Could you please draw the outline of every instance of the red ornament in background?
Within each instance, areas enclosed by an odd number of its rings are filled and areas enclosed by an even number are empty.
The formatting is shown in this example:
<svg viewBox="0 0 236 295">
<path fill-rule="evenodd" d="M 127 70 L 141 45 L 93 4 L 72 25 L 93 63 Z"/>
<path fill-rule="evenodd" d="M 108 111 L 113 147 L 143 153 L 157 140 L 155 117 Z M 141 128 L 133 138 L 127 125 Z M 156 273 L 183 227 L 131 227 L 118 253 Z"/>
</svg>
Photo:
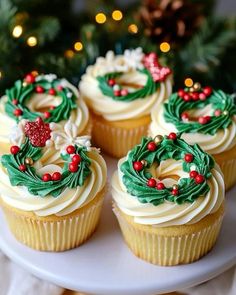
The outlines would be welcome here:
<svg viewBox="0 0 236 295">
<path fill-rule="evenodd" d="M 36 122 L 27 122 L 25 125 L 24 130 L 26 135 L 29 139 L 32 145 L 38 147 L 43 147 L 46 145 L 46 141 L 50 139 L 51 137 L 51 130 L 48 123 L 44 123 L 44 122 L 41 117 L 38 118 L 34 121 Z"/>
</svg>

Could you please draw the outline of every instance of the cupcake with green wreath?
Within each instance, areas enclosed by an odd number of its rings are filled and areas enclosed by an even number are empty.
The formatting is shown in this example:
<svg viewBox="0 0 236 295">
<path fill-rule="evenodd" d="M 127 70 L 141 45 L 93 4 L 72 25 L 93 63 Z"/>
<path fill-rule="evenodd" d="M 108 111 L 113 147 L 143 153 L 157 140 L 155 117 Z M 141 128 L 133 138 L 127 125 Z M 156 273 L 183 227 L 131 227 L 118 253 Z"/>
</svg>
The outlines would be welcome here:
<svg viewBox="0 0 236 295">
<path fill-rule="evenodd" d="M 225 194 L 223 177 L 220 169 L 212 157 L 201 149 L 197 144 L 191 145 L 181 138 L 179 134 L 172 132 L 167 136 L 144 137 L 140 144 L 136 145 L 127 155 L 118 162 L 118 168 L 112 179 L 112 195 L 114 203 L 114 212 L 118 220 L 125 241 L 135 255 L 151 263 L 166 266 L 190 263 L 199 259 L 210 251 L 216 242 L 221 227 L 224 211 L 224 200 Z"/>
<path fill-rule="evenodd" d="M 169 68 L 161 65 L 157 55 L 153 52 L 147 54 L 143 53 L 141 47 L 133 50 L 125 50 L 123 54 L 116 55 L 111 51 L 107 52 L 106 56 L 97 58 L 96 63 L 88 67 L 80 82 L 79 87 L 82 97 L 86 101 L 91 113 L 94 125 L 92 133 L 92 137 L 96 145 L 100 147 L 109 154 L 118 158 L 124 156 L 133 145 L 137 144 L 142 136 L 146 135 L 151 118 L 150 114 L 153 107 L 162 102 L 169 96 L 172 90 L 171 71 Z"/>
<path fill-rule="evenodd" d="M 0 129 L 0 155 L 9 151 L 11 134 L 14 129 L 15 125 L 24 120 L 34 120 L 38 117 L 42 117 L 43 120 L 48 123 L 55 122 L 62 130 L 68 121 L 73 125 L 73 130 L 79 135 L 90 134 L 91 130 L 91 124 L 89 118 L 89 114 L 87 106 L 79 95 L 78 90 L 70 83 L 65 79 L 59 79 L 55 74 L 35 75 L 30 73 L 22 80 L 16 81 L 13 87 L 6 90 L 6 94 L 0 99 L 0 124 L 5 127 Z"/>
<path fill-rule="evenodd" d="M 90 146 L 90 136 L 78 136 L 67 130 L 58 130 L 54 123 L 46 123 L 39 117 L 34 121 L 21 121 L 16 128 L 14 143 L 10 148 L 10 152 L 1 156 L 0 173 L 0 180 L 1 204 L 11 231 L 19 241 L 36 250 L 49 251 L 62 251 L 77 247 L 86 241 L 94 232 L 98 223 L 103 202 L 105 189 L 107 171 L 105 162 L 97 149 Z"/>
<path fill-rule="evenodd" d="M 181 89 L 177 92 L 172 94 L 166 103 L 160 107 L 152 110 L 152 122 L 150 126 L 150 135 L 153 136 L 156 134 L 166 135 L 171 131 L 182 133 L 182 138 L 191 144 L 198 143 L 202 149 L 212 155 L 220 167 L 223 173 L 227 190 L 236 183 L 236 106 L 234 100 L 234 96 L 227 94 L 221 90 L 212 89 L 210 86 L 203 87 L 197 82 L 190 88 Z"/>
</svg>

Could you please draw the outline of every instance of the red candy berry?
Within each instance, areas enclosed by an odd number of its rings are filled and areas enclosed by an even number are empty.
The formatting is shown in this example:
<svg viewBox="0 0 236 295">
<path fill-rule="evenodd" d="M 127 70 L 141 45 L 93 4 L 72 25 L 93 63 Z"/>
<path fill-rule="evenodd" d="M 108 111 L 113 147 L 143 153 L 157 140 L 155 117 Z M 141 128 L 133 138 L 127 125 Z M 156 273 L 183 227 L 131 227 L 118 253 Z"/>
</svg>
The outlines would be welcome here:
<svg viewBox="0 0 236 295">
<path fill-rule="evenodd" d="M 128 94 L 128 90 L 126 89 L 122 89 L 121 92 L 121 96 L 126 96 Z"/>
<path fill-rule="evenodd" d="M 56 92 L 54 88 L 50 88 L 48 91 L 49 94 L 54 96 L 56 93 Z"/>
<path fill-rule="evenodd" d="M 73 173 L 77 172 L 78 170 L 78 164 L 77 164 L 73 162 L 72 161 L 69 165 L 69 171 Z"/>
<path fill-rule="evenodd" d="M 206 117 L 199 117 L 198 122 L 203 125 L 207 123 L 208 123 L 208 121 Z"/>
<path fill-rule="evenodd" d="M 181 88 L 178 92 L 178 96 L 182 98 L 183 98 L 184 94 L 185 96 L 185 91 L 182 89 Z"/>
<path fill-rule="evenodd" d="M 156 187 L 156 180 L 154 178 L 150 178 L 147 182 L 147 184 L 148 186 L 153 188 Z"/>
<path fill-rule="evenodd" d="M 112 87 L 112 85 L 113 87 L 116 83 L 114 79 L 109 79 L 108 81 L 108 85 Z"/>
<path fill-rule="evenodd" d="M 57 89 L 58 91 L 62 91 L 63 90 L 63 86 L 59 85 L 58 84 Z"/>
<path fill-rule="evenodd" d="M 182 112 L 181 119 L 184 120 L 189 120 L 189 116 L 188 113 L 184 112 L 183 114 Z"/>
<path fill-rule="evenodd" d="M 21 116 L 23 113 L 24 112 L 20 109 L 15 109 L 14 111 L 14 115 L 17 117 Z"/>
<path fill-rule="evenodd" d="M 162 190 L 165 189 L 165 185 L 161 182 L 160 182 L 158 183 L 157 183 L 156 187 L 158 190 Z"/>
<path fill-rule="evenodd" d="M 216 109 L 218 110 L 215 110 L 214 115 L 218 117 L 219 116 L 223 113 L 222 112 L 220 109 Z"/>
<path fill-rule="evenodd" d="M 55 181 L 59 181 L 61 178 L 61 173 L 59 172 L 54 172 L 52 175 L 52 180 Z"/>
<path fill-rule="evenodd" d="M 24 78 L 25 82 L 26 82 L 30 84 L 34 83 L 35 82 L 35 78 L 34 75 L 30 74 L 28 74 L 25 76 L 25 80 Z"/>
<path fill-rule="evenodd" d="M 67 146 L 66 150 L 68 154 L 74 154 L 75 152 L 75 147 L 72 145 L 68 145 L 70 146 Z"/>
<path fill-rule="evenodd" d="M 148 150 L 153 152 L 154 151 L 155 151 L 157 147 L 154 141 L 148 143 L 147 148 Z"/>
<path fill-rule="evenodd" d="M 209 86 L 207 86 L 203 88 L 203 91 L 206 96 L 210 96 L 212 92 L 212 88 Z"/>
<path fill-rule="evenodd" d="M 52 179 L 51 175 L 49 173 L 45 173 L 42 177 L 42 180 L 45 182 L 51 181 Z"/>
<path fill-rule="evenodd" d="M 117 96 L 121 96 L 121 91 L 119 90 L 114 90 L 114 95 Z"/>
<path fill-rule="evenodd" d="M 77 164 L 77 165 L 81 162 L 81 158 L 80 155 L 76 154 L 72 157 L 72 162 Z"/>
<path fill-rule="evenodd" d="M 199 94 L 197 92 L 193 92 L 192 94 L 192 98 L 195 102 L 196 101 L 199 99 Z"/>
<path fill-rule="evenodd" d="M 188 102 L 191 101 L 191 97 L 190 94 L 186 93 L 185 93 L 183 97 L 184 101 Z"/>
<path fill-rule="evenodd" d="M 205 93 L 200 93 L 199 95 L 199 99 L 203 101 L 206 100 L 206 97 Z"/>
<path fill-rule="evenodd" d="M 137 161 L 133 163 L 133 167 L 135 169 L 133 170 L 140 171 L 143 169 L 143 164 L 139 161 Z"/>
<path fill-rule="evenodd" d="M 45 112 L 44 113 L 44 118 L 48 119 L 49 118 L 51 117 L 51 113 L 47 111 Z"/>
<path fill-rule="evenodd" d="M 189 153 L 187 153 L 186 155 L 185 153 L 184 159 L 187 163 L 191 163 L 193 160 L 193 155 Z"/>
<path fill-rule="evenodd" d="M 195 182 L 198 184 L 200 184 L 204 182 L 205 181 L 205 177 L 202 175 L 198 174 L 195 178 Z"/>
<path fill-rule="evenodd" d="M 168 135 L 168 138 L 172 140 L 176 140 L 177 138 L 177 137 L 176 133 L 172 132 Z"/>
<path fill-rule="evenodd" d="M 51 110 L 54 110 L 56 107 L 52 105 L 48 108 Z"/>
<path fill-rule="evenodd" d="M 17 99 L 13 99 L 12 102 L 15 106 L 16 105 L 18 104 L 18 100 Z"/>
<path fill-rule="evenodd" d="M 15 155 L 16 154 L 20 151 L 20 150 L 19 146 L 18 146 L 14 145 L 16 146 L 11 146 L 10 149 L 11 154 Z"/>
<path fill-rule="evenodd" d="M 211 121 L 211 116 L 205 116 L 205 118 L 207 121 L 207 123 Z"/>
<path fill-rule="evenodd" d="M 44 91 L 45 91 L 43 87 L 38 85 L 38 86 L 35 87 L 36 94 L 37 93 L 44 93 Z"/>
<path fill-rule="evenodd" d="M 19 170 L 23 172 L 26 171 L 27 168 L 26 165 L 22 164 L 19 166 Z"/>
<path fill-rule="evenodd" d="M 171 195 L 177 196 L 179 193 L 178 189 L 173 189 L 171 193 L 173 194 Z"/>
<path fill-rule="evenodd" d="M 190 178 L 195 178 L 198 174 L 198 172 L 194 170 L 192 170 L 192 172 L 191 170 L 189 174 Z"/>
</svg>

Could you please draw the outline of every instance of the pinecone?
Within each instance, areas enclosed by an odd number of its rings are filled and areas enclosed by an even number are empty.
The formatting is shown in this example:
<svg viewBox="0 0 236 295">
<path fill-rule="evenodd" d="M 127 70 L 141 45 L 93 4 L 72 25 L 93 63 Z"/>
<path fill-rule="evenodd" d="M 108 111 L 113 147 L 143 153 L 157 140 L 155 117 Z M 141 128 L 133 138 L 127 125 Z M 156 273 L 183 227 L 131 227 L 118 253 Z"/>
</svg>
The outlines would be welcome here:
<svg viewBox="0 0 236 295">
<path fill-rule="evenodd" d="M 184 41 L 188 40 L 201 24 L 204 18 L 203 11 L 204 6 L 201 1 L 181 0 L 144 0 L 139 13 L 139 17 L 144 26 L 144 33 L 151 38 L 153 42 L 160 43 L 164 41 L 171 43 L 172 47 L 184 42 Z"/>
</svg>

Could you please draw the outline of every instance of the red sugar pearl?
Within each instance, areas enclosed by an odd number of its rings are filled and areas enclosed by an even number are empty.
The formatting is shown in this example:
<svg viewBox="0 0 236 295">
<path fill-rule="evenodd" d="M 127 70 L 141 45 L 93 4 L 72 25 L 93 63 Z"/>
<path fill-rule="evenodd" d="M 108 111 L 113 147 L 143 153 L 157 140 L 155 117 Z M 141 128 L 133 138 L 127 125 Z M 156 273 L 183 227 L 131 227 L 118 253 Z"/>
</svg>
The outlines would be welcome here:
<svg viewBox="0 0 236 295">
<path fill-rule="evenodd" d="M 58 91 L 62 91 L 63 90 L 63 86 L 59 85 L 58 84 L 57 89 Z"/>
<path fill-rule="evenodd" d="M 35 87 L 35 91 L 38 93 L 44 93 L 44 91 L 45 91 L 43 87 L 38 85 L 38 86 Z"/>
<path fill-rule="evenodd" d="M 18 100 L 17 99 L 13 99 L 12 102 L 15 106 L 16 105 L 18 104 Z"/>
<path fill-rule="evenodd" d="M 199 99 L 199 94 L 197 92 L 193 92 L 192 94 L 192 98 L 195 102 L 196 101 Z"/>
<path fill-rule="evenodd" d="M 13 114 L 17 117 L 21 116 L 23 113 L 24 112 L 20 109 L 15 109 Z"/>
<path fill-rule="evenodd" d="M 216 109 L 218 110 L 215 110 L 214 115 L 218 117 L 219 116 L 223 113 L 222 112 L 220 109 Z"/>
<path fill-rule="evenodd" d="M 47 119 L 51 117 L 51 113 L 47 111 L 45 112 L 44 113 L 44 117 Z"/>
<path fill-rule="evenodd" d="M 172 132 L 168 135 L 168 138 L 172 140 L 176 140 L 177 138 L 177 137 L 176 133 Z"/>
<path fill-rule="evenodd" d="M 73 173 L 77 172 L 78 170 L 78 164 L 73 162 L 72 161 L 69 165 L 69 171 Z"/>
<path fill-rule="evenodd" d="M 211 120 L 211 116 L 205 116 L 205 118 L 207 121 L 208 122 L 212 121 Z"/>
<path fill-rule="evenodd" d="M 61 178 L 61 173 L 59 172 L 54 172 L 52 175 L 52 180 L 55 181 L 59 181 Z"/>
<path fill-rule="evenodd" d="M 199 123 L 204 125 L 204 124 L 208 123 L 208 119 L 207 121 L 206 117 L 199 117 L 198 121 Z"/>
<path fill-rule="evenodd" d="M 81 156 L 77 154 L 75 154 L 72 158 L 72 162 L 77 163 L 75 164 L 79 164 L 81 161 Z"/>
<path fill-rule="evenodd" d="M 51 175 L 49 173 L 45 173 L 42 177 L 42 180 L 45 182 L 51 181 L 52 179 Z"/>
<path fill-rule="evenodd" d="M 173 194 L 171 195 L 177 196 L 179 193 L 178 189 L 173 189 L 171 193 Z"/>
<path fill-rule="evenodd" d="M 183 97 L 184 101 L 188 102 L 191 101 L 191 97 L 190 94 L 186 93 L 186 95 L 185 93 Z"/>
<path fill-rule="evenodd" d="M 133 170 L 140 171 L 143 169 L 143 164 L 139 161 L 137 161 L 133 163 L 133 167 L 135 169 Z"/>
<path fill-rule="evenodd" d="M 30 74 L 28 74 L 26 75 L 24 80 L 26 81 L 24 82 L 30 83 L 30 84 L 35 82 L 35 79 L 34 75 Z"/>
<path fill-rule="evenodd" d="M 193 155 L 189 153 L 187 153 L 186 155 L 185 153 L 184 159 L 187 163 L 191 163 L 193 160 Z"/>
<path fill-rule="evenodd" d="M 128 90 L 127 89 L 123 89 L 121 91 L 120 90 L 121 96 L 125 96 L 128 95 Z"/>
<path fill-rule="evenodd" d="M 150 142 L 149 142 L 147 146 L 147 149 L 150 151 L 155 151 L 157 147 L 154 141 Z"/>
<path fill-rule="evenodd" d="M 188 113 L 184 112 L 183 112 L 181 116 L 181 119 L 184 120 L 188 120 L 189 118 L 189 117 Z"/>
<path fill-rule="evenodd" d="M 202 175 L 198 174 L 195 178 L 195 182 L 198 184 L 200 184 L 204 182 L 205 181 L 205 177 Z"/>
<path fill-rule="evenodd" d="M 211 95 L 212 91 L 212 88 L 209 86 L 207 86 L 203 88 L 203 91 L 206 96 L 207 96 Z"/>
<path fill-rule="evenodd" d="M 14 145 L 16 146 L 11 146 L 10 149 L 11 154 L 15 155 L 16 154 L 20 151 L 20 150 L 19 146 L 18 146 Z"/>
<path fill-rule="evenodd" d="M 75 152 L 75 147 L 72 145 L 68 145 L 70 146 L 67 146 L 66 150 L 68 154 L 74 154 Z"/>
<path fill-rule="evenodd" d="M 158 190 L 162 190 L 165 189 L 165 185 L 161 182 L 160 182 L 158 183 L 157 183 L 156 187 Z"/>
<path fill-rule="evenodd" d="M 154 178 L 150 178 L 147 182 L 147 184 L 148 186 L 153 188 L 156 187 L 156 180 Z"/>
<path fill-rule="evenodd" d="M 23 172 L 26 171 L 27 168 L 26 165 L 22 164 L 19 166 L 19 170 Z"/>
<path fill-rule="evenodd" d="M 54 110 L 56 107 L 52 105 L 48 108 L 51 110 Z"/>
<path fill-rule="evenodd" d="M 192 170 L 192 172 L 191 170 L 189 174 L 190 178 L 195 178 L 198 174 L 198 172 L 194 170 Z"/>
<path fill-rule="evenodd" d="M 116 83 L 114 79 L 109 79 L 108 81 L 108 85 L 112 87 L 112 85 L 113 87 Z"/>
<path fill-rule="evenodd" d="M 55 89 L 54 88 L 50 88 L 48 91 L 49 94 L 51 95 L 55 95 L 56 93 Z"/>
<path fill-rule="evenodd" d="M 182 98 L 183 98 L 184 94 L 185 96 L 185 91 L 182 89 L 181 88 L 178 92 L 178 96 Z"/>
<path fill-rule="evenodd" d="M 115 96 L 121 96 L 121 90 L 115 90 L 114 93 Z"/>
<path fill-rule="evenodd" d="M 206 100 L 206 95 L 204 93 L 200 93 L 199 95 L 199 99 L 203 101 Z"/>
</svg>

